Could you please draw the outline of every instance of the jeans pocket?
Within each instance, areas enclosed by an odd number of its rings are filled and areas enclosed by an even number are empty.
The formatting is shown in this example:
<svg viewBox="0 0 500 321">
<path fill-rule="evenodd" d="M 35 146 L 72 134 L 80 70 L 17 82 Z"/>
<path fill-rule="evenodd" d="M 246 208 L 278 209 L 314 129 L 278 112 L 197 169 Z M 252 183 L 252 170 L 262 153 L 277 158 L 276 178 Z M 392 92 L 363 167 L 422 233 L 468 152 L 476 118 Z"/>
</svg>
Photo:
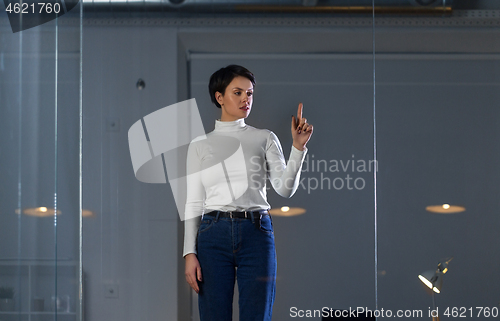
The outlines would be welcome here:
<svg viewBox="0 0 500 321">
<path fill-rule="evenodd" d="M 267 234 L 273 234 L 273 228 L 272 219 L 269 217 L 271 216 L 265 215 L 267 216 L 263 216 L 260 220 L 259 229 L 263 232 Z"/>
<path fill-rule="evenodd" d="M 206 231 L 212 227 L 214 223 L 214 221 L 213 219 L 203 218 L 200 223 L 199 230 L 198 229 L 198 234 Z"/>
</svg>

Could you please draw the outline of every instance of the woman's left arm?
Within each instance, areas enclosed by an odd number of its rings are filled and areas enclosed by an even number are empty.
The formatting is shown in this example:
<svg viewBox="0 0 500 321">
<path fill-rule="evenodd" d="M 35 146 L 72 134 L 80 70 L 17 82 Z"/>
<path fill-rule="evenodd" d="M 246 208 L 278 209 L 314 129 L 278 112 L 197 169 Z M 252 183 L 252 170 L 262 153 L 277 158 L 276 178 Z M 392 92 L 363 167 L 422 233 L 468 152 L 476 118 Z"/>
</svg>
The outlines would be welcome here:
<svg viewBox="0 0 500 321">
<path fill-rule="evenodd" d="M 306 123 L 306 119 L 302 117 L 302 104 L 299 105 L 297 122 L 292 115 L 292 130 L 293 144 L 288 162 L 286 165 L 280 143 L 275 134 L 271 132 L 268 140 L 268 144 L 266 150 L 266 159 L 270 177 L 270 181 L 276 192 L 283 197 L 290 198 L 294 194 L 298 187 L 300 180 L 300 171 L 307 152 L 306 144 L 309 140 L 312 133 L 312 125 Z"/>
<path fill-rule="evenodd" d="M 310 138 L 313 132 L 313 125 L 307 123 L 307 119 L 302 116 L 303 104 L 299 102 L 297 114 L 297 119 L 292 114 L 292 122 L 291 129 L 293 141 L 293 146 L 299 150 L 303 150 Z"/>
</svg>

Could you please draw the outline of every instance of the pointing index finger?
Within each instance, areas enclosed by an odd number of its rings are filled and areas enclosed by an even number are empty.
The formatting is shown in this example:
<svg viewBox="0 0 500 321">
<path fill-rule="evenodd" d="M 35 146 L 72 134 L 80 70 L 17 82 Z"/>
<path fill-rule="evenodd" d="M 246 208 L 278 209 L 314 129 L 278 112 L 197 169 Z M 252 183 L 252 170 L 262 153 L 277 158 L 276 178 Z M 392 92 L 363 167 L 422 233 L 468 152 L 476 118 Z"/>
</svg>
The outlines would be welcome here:
<svg viewBox="0 0 500 321">
<path fill-rule="evenodd" d="M 300 102 L 298 106 L 297 117 L 299 121 L 302 119 L 302 114 L 303 104 L 301 103 Z"/>
</svg>

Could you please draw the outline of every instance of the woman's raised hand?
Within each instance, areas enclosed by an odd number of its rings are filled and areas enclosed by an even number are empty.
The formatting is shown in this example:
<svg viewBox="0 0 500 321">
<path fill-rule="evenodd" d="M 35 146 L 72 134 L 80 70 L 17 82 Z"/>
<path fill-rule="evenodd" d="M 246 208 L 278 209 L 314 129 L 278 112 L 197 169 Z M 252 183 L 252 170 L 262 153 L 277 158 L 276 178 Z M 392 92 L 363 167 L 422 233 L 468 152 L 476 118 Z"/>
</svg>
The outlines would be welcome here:
<svg viewBox="0 0 500 321">
<path fill-rule="evenodd" d="M 191 286 L 192 289 L 199 293 L 199 287 L 197 281 L 202 281 L 201 268 L 198 260 L 196 254 L 192 253 L 185 255 L 185 274 L 187 283 Z"/>
<path fill-rule="evenodd" d="M 302 117 L 303 104 L 299 102 L 297 114 L 297 119 L 292 114 L 292 120 L 291 129 L 293 141 L 293 146 L 299 150 L 304 150 L 304 149 L 312 134 L 313 130 L 313 126 L 307 123 L 307 119 Z"/>
</svg>

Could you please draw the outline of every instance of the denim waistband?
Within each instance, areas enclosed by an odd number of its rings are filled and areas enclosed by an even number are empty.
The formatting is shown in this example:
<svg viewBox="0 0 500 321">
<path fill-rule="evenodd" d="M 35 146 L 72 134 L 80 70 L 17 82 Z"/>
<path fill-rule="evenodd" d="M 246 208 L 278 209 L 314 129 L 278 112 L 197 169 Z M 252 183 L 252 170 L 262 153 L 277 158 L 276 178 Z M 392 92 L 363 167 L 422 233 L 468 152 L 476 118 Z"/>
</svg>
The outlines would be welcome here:
<svg viewBox="0 0 500 321">
<path fill-rule="evenodd" d="M 206 215 L 216 217 L 236 218 L 255 219 L 259 218 L 262 216 L 266 215 L 270 215 L 268 211 L 268 210 L 245 211 L 220 211 L 216 210 L 202 215 Z"/>
</svg>

